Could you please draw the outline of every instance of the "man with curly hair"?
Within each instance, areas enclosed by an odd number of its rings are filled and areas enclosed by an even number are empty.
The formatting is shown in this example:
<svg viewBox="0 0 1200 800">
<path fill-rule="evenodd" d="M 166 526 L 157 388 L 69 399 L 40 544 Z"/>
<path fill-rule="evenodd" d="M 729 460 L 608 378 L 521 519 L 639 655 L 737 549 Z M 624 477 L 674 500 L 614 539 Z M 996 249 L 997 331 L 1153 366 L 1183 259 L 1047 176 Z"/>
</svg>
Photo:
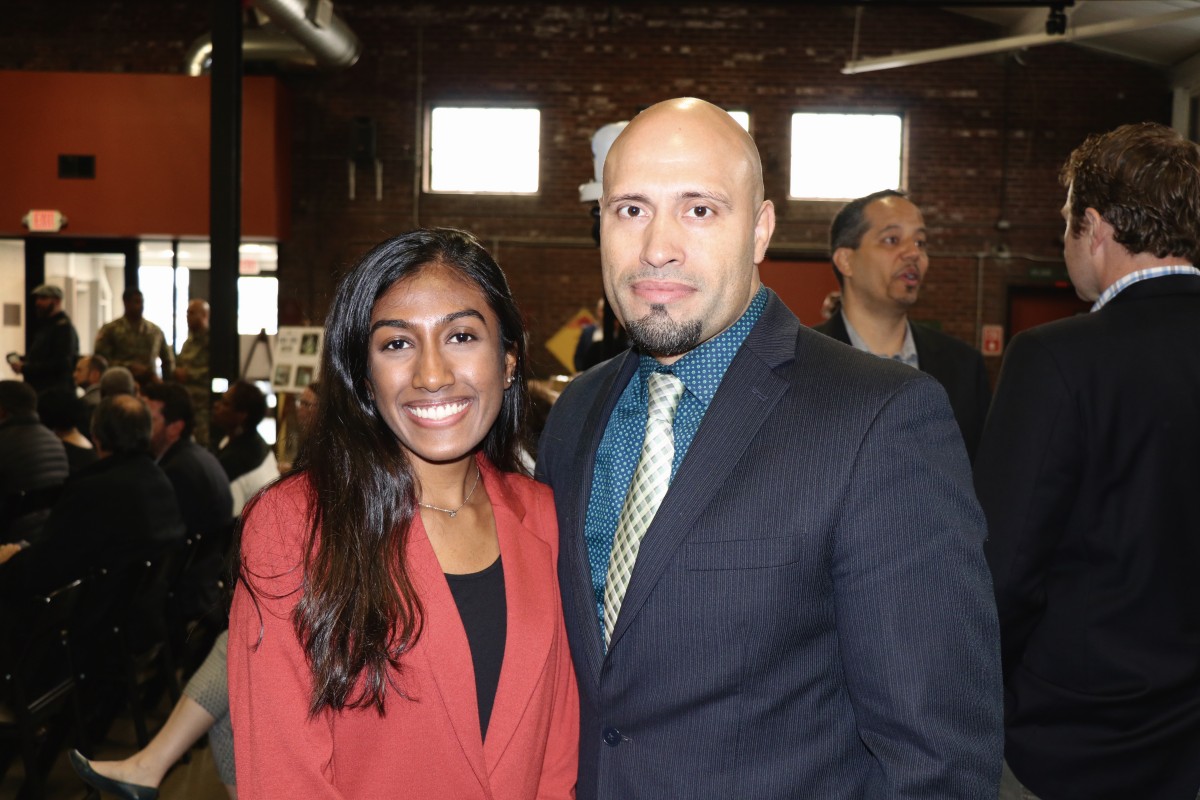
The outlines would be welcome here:
<svg viewBox="0 0 1200 800">
<path fill-rule="evenodd" d="M 1079 297 L 1094 302 L 1091 313 L 1040 326 L 1015 337 L 1008 351 L 976 463 L 976 487 L 989 522 L 988 552 L 1001 624 L 1006 703 L 1006 765 L 1000 798 L 1123 798 L 1192 800 L 1200 786 L 1200 503 L 1200 273 L 1194 265 L 1200 240 L 1200 149 L 1167 127 L 1140 123 L 1090 138 L 1072 153 L 1061 175 L 1066 188 L 1064 258 Z"/>
</svg>

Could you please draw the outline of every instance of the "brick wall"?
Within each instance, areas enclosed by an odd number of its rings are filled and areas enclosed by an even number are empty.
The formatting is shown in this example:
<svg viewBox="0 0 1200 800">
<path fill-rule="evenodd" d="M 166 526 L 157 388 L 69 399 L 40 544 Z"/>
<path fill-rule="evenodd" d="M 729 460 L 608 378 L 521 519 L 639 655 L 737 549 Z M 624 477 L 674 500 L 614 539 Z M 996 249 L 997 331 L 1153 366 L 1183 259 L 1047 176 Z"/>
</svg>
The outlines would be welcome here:
<svg viewBox="0 0 1200 800">
<path fill-rule="evenodd" d="M 336 279 L 370 244 L 418 224 L 465 226 L 490 244 L 505 268 L 532 328 L 534 370 L 544 374 L 559 369 L 540 343 L 580 307 L 591 307 L 602 289 L 587 207 L 578 202 L 577 187 L 591 176 L 590 137 L 595 129 L 666 97 L 688 94 L 749 110 L 766 171 L 767 193 L 778 205 L 776 247 L 793 253 L 822 253 L 832 206 L 788 201 L 788 119 L 795 110 L 901 110 L 909 123 L 908 186 L 930 223 L 933 261 L 926 293 L 915 314 L 972 343 L 976 335 L 978 274 L 984 275 L 982 322 L 1005 322 L 1007 285 L 1029 283 L 1028 267 L 1061 254 L 1059 165 L 1085 135 L 1134 120 L 1169 121 L 1167 82 L 1160 72 L 1065 44 L 850 77 L 838 71 L 852 52 L 854 8 L 783 4 L 538 4 L 397 3 L 386 0 L 341 0 L 335 8 L 363 41 L 363 56 L 356 66 L 341 73 L 289 73 L 293 125 L 292 238 L 281 245 L 281 312 L 284 322 L 321 321 Z M 155 0 L 104 2 L 15 3 L 0 34 L 0 69 L 179 72 L 187 45 L 207 31 L 207 3 Z M 481 100 L 534 104 L 543 111 L 542 188 L 536 197 L 436 196 L 418 193 L 417 138 L 428 103 Z M 867 56 L 971 42 L 999 35 L 986 23 L 936 9 L 871 8 L 863 12 L 858 55 Z M 384 200 L 375 201 L 373 174 L 359 168 L 357 200 L 348 199 L 346 155 L 355 116 L 374 118 L 383 168 Z M 1002 247 L 1016 258 L 979 258 Z"/>
</svg>

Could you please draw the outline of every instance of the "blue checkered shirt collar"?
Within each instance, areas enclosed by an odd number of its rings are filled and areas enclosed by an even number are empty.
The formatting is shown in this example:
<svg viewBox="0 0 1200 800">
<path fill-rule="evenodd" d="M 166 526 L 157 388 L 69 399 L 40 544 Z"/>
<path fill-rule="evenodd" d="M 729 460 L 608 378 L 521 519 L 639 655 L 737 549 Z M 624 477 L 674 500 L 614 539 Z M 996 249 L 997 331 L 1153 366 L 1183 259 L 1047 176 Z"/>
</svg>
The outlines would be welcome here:
<svg viewBox="0 0 1200 800">
<path fill-rule="evenodd" d="M 1191 265 L 1169 265 L 1149 268 L 1132 272 L 1122 277 L 1106 289 L 1095 302 L 1089 311 L 1093 312 L 1098 311 L 1125 289 L 1134 284 L 1144 280 L 1173 275 L 1187 275 L 1200 276 L 1200 269 Z"/>
<path fill-rule="evenodd" d="M 641 355 L 639 365 L 638 398 L 643 409 L 647 405 L 648 378 L 653 371 L 670 372 L 683 382 L 688 393 L 701 402 L 702 409 L 707 409 L 721 382 L 727 369 L 750 331 L 761 317 L 767 301 L 767 288 L 761 285 L 743 315 L 731 326 L 720 334 L 694 348 L 673 364 L 665 367 L 652 357 L 646 354 Z"/>
</svg>

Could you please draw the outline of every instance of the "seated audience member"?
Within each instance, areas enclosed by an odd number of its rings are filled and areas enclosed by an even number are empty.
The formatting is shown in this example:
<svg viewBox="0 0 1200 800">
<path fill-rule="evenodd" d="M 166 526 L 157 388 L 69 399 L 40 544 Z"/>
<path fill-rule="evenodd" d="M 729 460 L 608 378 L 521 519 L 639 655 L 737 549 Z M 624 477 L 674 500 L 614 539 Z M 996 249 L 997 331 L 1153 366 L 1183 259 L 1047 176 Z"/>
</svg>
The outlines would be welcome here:
<svg viewBox="0 0 1200 800">
<path fill-rule="evenodd" d="M 198 549 L 205 563 L 193 563 L 186 578 L 187 584 L 178 588 L 184 612 L 190 616 L 217 605 L 216 586 L 223 567 L 225 551 L 232 531 L 233 505 L 230 482 L 215 455 L 198 444 L 193 437 L 194 410 L 190 394 L 183 385 L 175 383 L 153 383 L 143 389 L 143 398 L 150 411 L 152 421 L 151 452 L 172 483 L 188 537 L 214 537 L 222 545 Z"/>
<path fill-rule="evenodd" d="M 278 464 L 270 447 L 256 430 L 266 413 L 266 398 L 253 383 L 241 380 L 234 383 L 214 404 L 211 423 L 226 433 L 217 451 L 217 458 L 231 482 L 234 501 L 234 515 L 238 515 L 248 499 L 261 488 L 279 476 Z"/>
<path fill-rule="evenodd" d="M 71 475 L 96 461 L 98 456 L 90 440 L 77 427 L 78 420 L 85 415 L 83 400 L 77 397 L 73 389 L 65 387 L 58 387 L 46 391 L 39 398 L 38 410 L 42 423 L 54 433 L 62 442 L 65 448 Z"/>
<path fill-rule="evenodd" d="M 9 598 L 50 591 L 73 580 L 84 577 L 96 566 L 122 566 L 137 558 L 155 556 L 182 541 L 184 528 L 170 480 L 149 455 L 151 420 L 149 411 L 141 400 L 129 395 L 105 398 L 97 408 L 93 429 L 99 460 L 74 476 L 63 488 L 37 541 L 9 558 L 0 570 L 0 593 Z"/>
<path fill-rule="evenodd" d="M 69 464 L 63 443 L 40 420 L 37 412 L 38 398 L 33 388 L 22 381 L 0 380 L 0 539 L 10 541 L 34 538 L 49 513 L 48 508 L 32 509 L 29 504 L 35 493 L 49 492 L 64 482 L 68 474 Z"/>
<path fill-rule="evenodd" d="M 74 373 L 74 378 L 76 386 L 83 391 L 82 399 L 90 414 L 100 402 L 101 396 L 101 378 L 108 368 L 107 360 L 103 356 L 91 355 L 78 358 Z M 80 429 L 90 429 L 90 416 L 89 424 Z"/>
<path fill-rule="evenodd" d="M 188 390 L 180 384 L 155 383 L 144 388 L 143 397 L 150 411 L 152 421 L 151 452 L 173 483 L 188 534 L 204 534 L 226 528 L 232 521 L 232 501 L 229 478 L 215 455 L 197 444 L 193 437 L 194 409 Z"/>
<path fill-rule="evenodd" d="M 318 381 L 313 381 L 304 388 L 295 404 L 295 409 L 293 418 L 295 422 L 293 429 L 287 432 L 287 462 L 279 464 L 280 473 L 290 470 L 311 429 L 312 424 L 316 417 L 319 400 L 320 385 Z"/>
<path fill-rule="evenodd" d="M 101 398 L 105 398 L 120 394 L 135 395 L 137 390 L 137 384 L 132 373 L 124 367 L 111 367 L 105 371 L 100 380 L 100 390 Z"/>
</svg>

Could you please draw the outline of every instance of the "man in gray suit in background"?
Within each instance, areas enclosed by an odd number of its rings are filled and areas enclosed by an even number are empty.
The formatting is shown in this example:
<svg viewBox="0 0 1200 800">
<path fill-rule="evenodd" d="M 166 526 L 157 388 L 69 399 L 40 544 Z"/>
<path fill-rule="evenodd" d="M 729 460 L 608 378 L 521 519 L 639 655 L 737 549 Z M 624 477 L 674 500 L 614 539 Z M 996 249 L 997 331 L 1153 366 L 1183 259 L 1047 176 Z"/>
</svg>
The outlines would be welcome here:
<svg viewBox="0 0 1200 800">
<path fill-rule="evenodd" d="M 932 378 L 906 366 L 868 356 L 803 327 L 758 277 L 775 224 L 773 204 L 765 199 L 760 159 L 752 139 L 722 109 L 694 98 L 653 105 L 632 121 L 607 154 L 601 203 L 601 250 L 606 293 L 635 348 L 577 377 L 556 402 L 541 441 L 538 476 L 554 488 L 561 535 L 559 570 L 567 628 L 581 692 L 580 798 L 956 798 L 996 798 L 1002 743 L 998 632 L 982 545 L 985 525 L 972 490 L 968 459 L 944 392 Z"/>
</svg>

